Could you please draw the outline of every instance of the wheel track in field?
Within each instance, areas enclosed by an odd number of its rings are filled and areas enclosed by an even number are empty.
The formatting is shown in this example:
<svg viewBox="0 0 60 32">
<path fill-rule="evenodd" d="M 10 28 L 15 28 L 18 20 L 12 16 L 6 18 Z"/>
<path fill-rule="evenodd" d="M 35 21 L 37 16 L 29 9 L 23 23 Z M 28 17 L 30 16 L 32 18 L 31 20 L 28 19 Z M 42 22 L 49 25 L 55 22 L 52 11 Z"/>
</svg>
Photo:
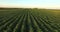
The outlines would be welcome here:
<svg viewBox="0 0 60 32">
<path fill-rule="evenodd" d="M 26 13 L 26 17 L 24 23 L 24 27 L 23 32 L 29 32 L 29 28 L 28 21 L 28 13 Z M 27 10 L 27 12 L 28 12 L 28 11 Z"/>
</svg>

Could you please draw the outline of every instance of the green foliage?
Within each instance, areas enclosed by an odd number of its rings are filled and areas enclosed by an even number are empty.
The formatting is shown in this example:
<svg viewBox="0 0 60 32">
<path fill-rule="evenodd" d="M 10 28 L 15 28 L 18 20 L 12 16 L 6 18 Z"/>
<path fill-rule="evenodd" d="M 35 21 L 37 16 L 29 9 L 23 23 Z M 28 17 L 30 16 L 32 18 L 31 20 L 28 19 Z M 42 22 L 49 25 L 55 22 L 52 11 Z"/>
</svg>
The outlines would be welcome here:
<svg viewBox="0 0 60 32">
<path fill-rule="evenodd" d="M 56 13 L 52 11 L 54 10 L 46 9 L 41 9 L 33 8 L 35 9 L 27 8 L 1 8 L 0 10 L 6 10 L 4 11 L 0 11 L 0 32 L 60 32 L 60 22 L 59 21 L 60 17 L 59 19 L 60 15 L 60 14 L 58 14 L 59 16 L 58 16 L 53 13 Z M 59 23 L 57 23 L 58 21 Z M 9 10 L 9 11 L 8 12 L 8 10 Z"/>
</svg>

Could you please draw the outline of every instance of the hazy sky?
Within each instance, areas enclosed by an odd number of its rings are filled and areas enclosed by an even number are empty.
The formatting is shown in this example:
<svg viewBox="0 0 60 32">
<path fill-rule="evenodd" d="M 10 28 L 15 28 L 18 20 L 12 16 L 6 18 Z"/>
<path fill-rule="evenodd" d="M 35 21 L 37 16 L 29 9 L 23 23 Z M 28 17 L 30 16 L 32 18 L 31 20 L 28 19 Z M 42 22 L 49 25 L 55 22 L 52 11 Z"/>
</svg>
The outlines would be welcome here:
<svg viewBox="0 0 60 32">
<path fill-rule="evenodd" d="M 22 7 L 26 8 L 24 7 L 29 8 L 35 8 L 33 7 L 38 8 L 59 8 L 60 10 L 60 0 L 0 0 L 0 7 Z"/>
</svg>

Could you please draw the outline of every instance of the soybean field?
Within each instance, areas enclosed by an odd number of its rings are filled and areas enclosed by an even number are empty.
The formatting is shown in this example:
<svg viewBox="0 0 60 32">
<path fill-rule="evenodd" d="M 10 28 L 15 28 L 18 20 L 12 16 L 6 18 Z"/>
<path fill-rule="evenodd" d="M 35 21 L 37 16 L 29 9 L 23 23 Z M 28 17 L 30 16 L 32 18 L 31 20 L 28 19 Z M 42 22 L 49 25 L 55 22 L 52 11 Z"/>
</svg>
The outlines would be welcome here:
<svg viewBox="0 0 60 32">
<path fill-rule="evenodd" d="M 44 9 L 19 9 L 21 10 L 17 9 L 15 10 L 8 10 L 10 11 L 6 10 L 4 11 L 5 10 L 1 11 L 0 12 L 0 32 L 60 32 L 60 11 L 56 11 Z"/>
</svg>

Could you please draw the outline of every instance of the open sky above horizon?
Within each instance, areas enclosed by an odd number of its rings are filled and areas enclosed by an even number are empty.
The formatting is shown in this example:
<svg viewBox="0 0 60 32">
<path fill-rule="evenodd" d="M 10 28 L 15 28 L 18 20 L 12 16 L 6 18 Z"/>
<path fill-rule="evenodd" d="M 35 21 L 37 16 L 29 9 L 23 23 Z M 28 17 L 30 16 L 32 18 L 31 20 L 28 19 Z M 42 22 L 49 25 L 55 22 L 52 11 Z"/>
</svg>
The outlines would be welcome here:
<svg viewBox="0 0 60 32">
<path fill-rule="evenodd" d="M 0 7 L 16 7 L 20 8 L 18 7 L 23 8 L 50 8 L 55 9 L 53 8 L 60 9 L 60 0 L 0 0 Z"/>
</svg>

